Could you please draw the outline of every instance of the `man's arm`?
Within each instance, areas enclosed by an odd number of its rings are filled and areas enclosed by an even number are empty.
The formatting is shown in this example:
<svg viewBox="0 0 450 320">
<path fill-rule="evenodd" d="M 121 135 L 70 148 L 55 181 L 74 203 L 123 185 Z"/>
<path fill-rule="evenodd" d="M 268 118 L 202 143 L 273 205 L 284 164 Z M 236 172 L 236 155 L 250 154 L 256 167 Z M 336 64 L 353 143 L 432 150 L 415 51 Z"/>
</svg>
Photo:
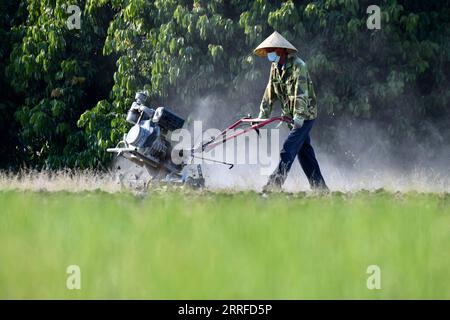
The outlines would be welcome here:
<svg viewBox="0 0 450 320">
<path fill-rule="evenodd" d="M 314 90 L 313 85 L 311 80 L 305 63 L 302 61 L 297 70 L 297 75 L 296 88 L 294 110 L 293 114 L 294 118 L 300 118 L 308 120 L 316 117 L 316 113 L 315 109 L 316 103 L 316 99 Z"/>
<path fill-rule="evenodd" d="M 265 90 L 260 106 L 260 110 L 258 118 L 265 119 L 265 118 L 269 118 L 272 112 L 274 100 L 275 98 L 273 94 L 272 93 L 272 74 L 274 71 L 272 66 L 268 83 Z"/>
</svg>

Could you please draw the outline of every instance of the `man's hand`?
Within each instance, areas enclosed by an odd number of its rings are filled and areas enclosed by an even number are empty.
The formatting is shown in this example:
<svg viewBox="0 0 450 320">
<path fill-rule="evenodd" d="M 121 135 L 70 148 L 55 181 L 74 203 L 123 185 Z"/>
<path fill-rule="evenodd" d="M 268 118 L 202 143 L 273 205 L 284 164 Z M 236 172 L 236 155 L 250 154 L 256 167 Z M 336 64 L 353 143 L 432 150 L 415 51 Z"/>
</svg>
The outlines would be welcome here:
<svg viewBox="0 0 450 320">
<path fill-rule="evenodd" d="M 304 119 L 301 117 L 297 115 L 295 117 L 294 115 L 293 122 L 293 128 L 295 129 L 299 129 L 303 126 L 304 122 Z"/>
</svg>

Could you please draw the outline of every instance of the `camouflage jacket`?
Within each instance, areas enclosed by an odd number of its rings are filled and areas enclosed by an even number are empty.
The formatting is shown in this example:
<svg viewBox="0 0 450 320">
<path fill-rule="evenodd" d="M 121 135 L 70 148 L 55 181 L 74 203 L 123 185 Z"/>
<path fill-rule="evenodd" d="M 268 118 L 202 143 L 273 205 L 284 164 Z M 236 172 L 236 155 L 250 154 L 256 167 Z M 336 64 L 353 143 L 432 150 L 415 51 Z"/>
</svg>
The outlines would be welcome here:
<svg viewBox="0 0 450 320">
<path fill-rule="evenodd" d="M 282 115 L 292 117 L 299 116 L 306 120 L 311 120 L 317 118 L 317 110 L 316 97 L 313 85 L 306 66 L 305 62 L 295 55 L 291 54 L 286 58 L 286 62 L 280 71 L 276 63 L 272 63 L 269 81 L 264 94 L 260 107 L 260 111 L 259 118 L 268 118 L 272 112 L 273 104 L 277 99 L 281 102 Z"/>
</svg>

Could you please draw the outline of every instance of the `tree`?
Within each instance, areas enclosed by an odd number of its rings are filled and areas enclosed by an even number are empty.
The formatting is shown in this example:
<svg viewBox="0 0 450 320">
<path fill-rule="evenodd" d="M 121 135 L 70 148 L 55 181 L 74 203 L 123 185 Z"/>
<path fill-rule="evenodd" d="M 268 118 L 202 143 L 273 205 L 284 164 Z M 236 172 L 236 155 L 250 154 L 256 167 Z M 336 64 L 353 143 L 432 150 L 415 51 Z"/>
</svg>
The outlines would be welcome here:
<svg viewBox="0 0 450 320">
<path fill-rule="evenodd" d="M 381 30 L 370 30 L 366 27 L 367 7 L 374 3 L 366 0 L 267 1 L 213 0 L 121 0 L 77 1 L 83 10 L 81 30 L 68 30 L 65 25 L 68 14 L 63 7 L 69 1 L 46 1 L 28 0 L 25 17 L 9 34 L 14 35 L 13 49 L 5 77 L 17 94 L 18 109 L 14 111 L 19 137 L 13 144 L 22 151 L 25 163 L 52 167 L 100 167 L 110 160 L 104 149 L 115 144 L 126 131 L 125 114 L 137 90 L 148 90 L 153 106 L 169 106 L 188 119 L 199 97 L 214 95 L 220 101 L 213 111 L 223 121 L 248 113 L 256 113 L 268 75 L 267 62 L 254 56 L 251 51 L 275 29 L 298 47 L 300 56 L 306 61 L 316 87 L 322 129 L 315 134 L 332 152 L 342 148 L 344 141 L 339 141 L 334 132 L 343 123 L 370 144 L 372 138 L 361 125 L 359 130 L 354 124 L 368 121 L 381 124 L 393 145 L 392 151 L 403 151 L 402 146 L 420 143 L 434 143 L 437 150 L 444 139 L 450 138 L 447 119 L 449 112 L 450 8 L 442 1 L 425 2 L 418 0 L 378 0 L 381 11 Z M 11 9 L 20 17 L 20 9 Z"/>
<path fill-rule="evenodd" d="M 69 16 L 66 10 L 71 1 L 38 1 L 28 0 L 27 5 L 27 20 L 19 26 L 13 28 L 12 32 L 22 36 L 22 40 L 13 47 L 7 73 L 11 85 L 24 102 L 15 110 L 15 117 L 19 126 L 19 150 L 24 156 L 28 165 L 55 168 L 66 166 L 71 167 L 82 167 L 101 164 L 84 156 L 83 151 L 87 148 L 84 132 L 77 127 L 76 123 L 82 113 L 92 104 L 107 95 L 112 84 L 112 67 L 110 59 L 105 59 L 101 54 L 107 27 L 112 16 L 111 10 L 106 6 L 92 13 L 84 12 L 82 19 L 82 28 L 70 30 L 65 24 Z"/>
<path fill-rule="evenodd" d="M 10 85 L 9 80 L 6 74 L 6 62 L 14 44 L 21 40 L 15 34 L 11 32 L 11 28 L 24 21 L 23 7 L 15 1 L 3 1 L 0 5 L 0 86 L 2 89 L 0 92 L 0 132 L 2 135 L 2 142 L 0 145 L 0 167 L 9 168 L 13 168 L 21 163 L 21 158 L 17 148 L 19 144 L 16 133 L 19 129 L 14 117 L 15 109 L 15 105 L 21 103 L 20 99 L 14 92 Z"/>
</svg>

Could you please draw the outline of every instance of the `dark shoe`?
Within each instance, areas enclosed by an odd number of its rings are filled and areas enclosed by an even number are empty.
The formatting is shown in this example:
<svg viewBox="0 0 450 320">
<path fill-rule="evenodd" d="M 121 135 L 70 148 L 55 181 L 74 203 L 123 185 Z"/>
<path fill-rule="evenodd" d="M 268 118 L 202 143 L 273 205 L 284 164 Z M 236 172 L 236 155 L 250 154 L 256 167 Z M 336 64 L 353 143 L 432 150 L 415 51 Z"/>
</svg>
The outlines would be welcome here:
<svg viewBox="0 0 450 320">
<path fill-rule="evenodd" d="M 282 187 L 279 185 L 271 183 L 268 183 L 263 187 L 262 192 L 265 193 L 269 193 L 280 192 L 282 191 Z"/>
<path fill-rule="evenodd" d="M 322 194 L 329 194 L 330 192 L 329 188 L 325 185 L 320 185 L 316 186 L 312 186 L 312 188 L 311 188 L 314 192 Z"/>
<path fill-rule="evenodd" d="M 284 180 L 283 176 L 275 173 L 270 176 L 268 181 L 266 185 L 263 188 L 263 193 L 280 192 L 282 191 L 282 187 Z"/>
</svg>

